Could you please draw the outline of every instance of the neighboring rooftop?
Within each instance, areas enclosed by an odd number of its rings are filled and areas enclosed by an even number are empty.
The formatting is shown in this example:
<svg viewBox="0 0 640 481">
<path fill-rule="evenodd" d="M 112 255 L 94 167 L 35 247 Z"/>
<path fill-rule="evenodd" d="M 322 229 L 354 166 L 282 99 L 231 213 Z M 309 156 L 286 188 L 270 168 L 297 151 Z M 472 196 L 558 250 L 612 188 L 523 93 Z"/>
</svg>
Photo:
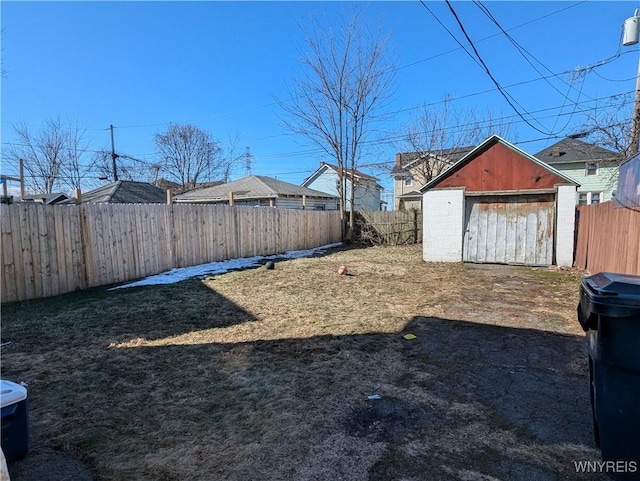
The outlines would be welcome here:
<svg viewBox="0 0 640 481">
<path fill-rule="evenodd" d="M 166 203 L 166 191 L 153 185 L 147 183 L 131 181 L 117 181 L 112 183 L 82 194 L 82 203 Z"/>
<path fill-rule="evenodd" d="M 330 199 L 336 198 L 335 196 L 315 190 L 299 186 L 273 178 L 265 176 L 251 175 L 232 182 L 205 188 L 189 191 L 175 197 L 175 202 L 205 202 L 209 201 L 213 202 L 227 200 L 232 191 L 235 199 L 241 200 L 275 198 L 283 196 L 303 196 Z"/>
<path fill-rule="evenodd" d="M 407 152 L 396 154 L 396 162 L 390 174 L 404 174 L 408 170 L 425 159 L 431 157 L 435 157 L 439 159 L 445 160 L 452 165 L 456 163 L 468 153 L 473 150 L 476 146 L 467 146 L 463 147 L 459 147 L 446 149 L 438 149 L 429 151 L 415 152 Z"/>
<path fill-rule="evenodd" d="M 545 163 L 552 164 L 592 161 L 601 161 L 622 160 L 622 156 L 615 152 L 597 145 L 584 142 L 570 137 L 568 137 L 535 154 L 534 156 Z"/>
<path fill-rule="evenodd" d="M 301 185 L 304 186 L 309 185 L 313 181 L 324 171 L 328 169 L 332 170 L 340 176 L 340 171 L 339 167 L 329 163 L 325 162 L 321 162 L 319 168 L 315 172 L 305 179 L 303 181 Z M 385 188 L 377 183 L 378 178 L 364 173 L 356 169 L 349 169 L 345 168 L 344 171 L 346 178 L 350 181 L 354 178 L 359 178 L 364 180 L 368 180 L 376 182 L 376 186 L 381 190 Z"/>
<path fill-rule="evenodd" d="M 48 193 L 44 194 L 40 194 L 26 195 L 19 199 L 23 202 L 40 203 L 40 204 L 51 205 L 65 201 L 69 198 L 66 194 L 62 193 Z"/>
</svg>

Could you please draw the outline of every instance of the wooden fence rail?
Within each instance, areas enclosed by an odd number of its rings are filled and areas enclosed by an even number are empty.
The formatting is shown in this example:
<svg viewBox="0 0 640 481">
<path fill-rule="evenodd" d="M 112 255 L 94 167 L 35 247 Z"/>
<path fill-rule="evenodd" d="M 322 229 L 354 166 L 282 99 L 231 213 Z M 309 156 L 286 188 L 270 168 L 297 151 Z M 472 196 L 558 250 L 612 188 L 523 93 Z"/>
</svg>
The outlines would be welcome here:
<svg viewBox="0 0 640 481">
<path fill-rule="evenodd" d="M 636 275 L 640 275 L 640 207 L 627 208 L 623 207 L 615 208 L 613 200 L 602 204 L 578 206 L 578 224 L 576 246 L 575 266 L 588 271 L 592 274 L 605 271 Z"/>
<path fill-rule="evenodd" d="M 266 208 L 217 206 L 211 205 L 107 204 L 55 205 L 18 204 L 1 206 L 0 221 L 2 260 L 0 302 L 11 302 L 55 295 L 82 289 L 132 280 L 172 269 L 228 259 L 282 253 L 290 250 L 307 249 L 340 241 L 341 232 L 339 211 L 309 211 Z"/>
</svg>

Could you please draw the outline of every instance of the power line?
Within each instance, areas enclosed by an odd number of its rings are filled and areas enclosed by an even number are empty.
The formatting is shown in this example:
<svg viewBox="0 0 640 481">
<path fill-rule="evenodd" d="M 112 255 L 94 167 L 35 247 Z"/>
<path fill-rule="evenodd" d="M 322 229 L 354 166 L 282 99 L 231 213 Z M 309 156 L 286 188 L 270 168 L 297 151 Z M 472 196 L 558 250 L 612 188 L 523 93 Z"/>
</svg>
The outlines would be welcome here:
<svg viewBox="0 0 640 481">
<path fill-rule="evenodd" d="M 588 2 L 588 0 L 584 0 L 573 4 L 517 25 L 505 30 L 508 32 L 539 21 L 558 14 Z M 422 59 L 388 70 L 391 72 L 400 70 L 414 66 L 457 51 L 464 48 L 461 44 L 459 47 Z M 256 106 L 252 106 L 232 111 L 213 114 L 213 117 L 217 117 L 227 115 L 278 105 L 278 101 Z M 116 128 L 142 128 L 168 125 L 171 121 L 153 123 L 129 125 L 121 125 Z M 501 34 L 494 34 L 477 40 L 476 44 L 495 37 Z M 105 130 L 109 130 L 109 128 L 88 128 L 84 130 L 100 131 Z M 28 124 L 24 124 L 31 127 L 43 127 L 42 125 Z M 16 123 L 10 121 L 2 120 L 0 122 L 11 124 Z M 632 53 L 638 50 L 624 52 L 627 53 Z M 438 20 L 434 13 L 429 12 Z M 595 67 L 585 67 L 586 70 Z M 568 72 L 564 72 L 556 75 L 561 75 Z M 264 138 L 259 138 L 254 140 L 261 140 Z M 440 24 L 445 28 L 444 24 Z M 539 80 L 535 78 L 533 81 Z M 189 121 L 194 123 L 194 120 Z"/>
<path fill-rule="evenodd" d="M 515 113 L 514 115 L 504 116 L 489 120 L 485 120 L 479 121 L 473 124 L 466 124 L 460 128 L 460 126 L 447 126 L 437 131 L 445 130 L 457 133 L 477 128 L 482 126 L 491 122 L 500 123 L 510 122 L 514 119 L 522 118 Z M 322 149 L 317 148 L 311 149 L 273 154 L 263 156 L 259 156 L 259 160 L 267 160 L 279 158 L 284 158 L 323 153 Z M 606 96 L 578 102 L 574 105 L 586 105 L 596 102 L 608 100 L 617 100 L 624 96 L 628 96 L 635 93 L 635 91 L 626 91 Z M 384 137 L 380 139 L 365 141 L 363 145 L 378 145 L 404 139 L 407 134 L 396 134 Z M 562 109 L 564 105 L 535 110 L 530 112 L 530 114 L 537 114 Z M 149 161 L 144 161 L 135 157 L 122 154 L 116 154 L 120 157 L 126 158 L 147 165 L 151 165 L 155 162 Z M 15 146 L 28 147 L 28 144 L 3 141 L 1 144 Z M 98 153 L 106 156 L 109 152 L 106 150 L 99 150 L 85 149 L 84 152 Z M 583 113 L 591 111 L 595 108 L 591 107 L 576 111 L 578 113 Z M 558 113 L 539 118 L 543 119 L 558 117 Z M 621 105 L 625 105 L 633 100 L 624 100 Z M 572 113 L 559 114 L 563 116 L 574 114 Z M 139 156 L 147 154 L 136 154 Z"/>
<path fill-rule="evenodd" d="M 551 133 L 540 129 L 527 120 L 514 104 L 517 103 L 503 88 L 495 78 L 486 64 L 480 55 L 478 51 L 457 14 L 453 8 L 449 0 L 444 0 L 455 19 L 458 25 L 474 52 L 479 62 L 481 63 L 484 70 L 497 88 L 499 92 L 507 102 L 512 109 L 533 129 L 545 135 L 552 135 Z M 455 36 L 454 39 L 459 42 Z M 423 3 L 423 0 L 419 0 Z"/>
<path fill-rule="evenodd" d="M 548 73 L 553 73 L 550 69 L 517 41 L 504 29 L 495 17 L 485 5 L 479 0 L 473 0 L 473 3 L 499 28 L 502 33 L 516 49 L 530 66 L 545 80 L 545 82 L 564 98 L 571 101 L 568 97 L 568 95 L 562 92 L 546 78 L 544 78 L 544 74 L 533 64 L 529 58 L 530 57 L 543 67 Z M 573 85 L 560 78 L 561 81 L 570 87 L 570 89 L 574 89 Z M 578 101 L 582 92 L 582 88 L 578 93 Z"/>
</svg>

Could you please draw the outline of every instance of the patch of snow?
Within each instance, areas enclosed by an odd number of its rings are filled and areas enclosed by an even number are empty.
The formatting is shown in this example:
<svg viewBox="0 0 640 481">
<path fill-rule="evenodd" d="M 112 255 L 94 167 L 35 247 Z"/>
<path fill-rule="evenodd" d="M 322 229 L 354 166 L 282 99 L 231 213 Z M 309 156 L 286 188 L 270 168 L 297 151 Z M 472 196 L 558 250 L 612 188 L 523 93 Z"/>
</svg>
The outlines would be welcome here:
<svg viewBox="0 0 640 481">
<path fill-rule="evenodd" d="M 308 257 L 342 245 L 342 243 L 334 243 L 311 249 L 305 250 L 290 251 L 280 254 L 265 256 L 255 256 L 208 263 L 195 266 L 181 268 L 177 268 L 130 283 L 111 288 L 110 290 L 132 287 L 150 285 L 171 284 L 195 277 L 202 277 L 215 274 L 222 274 L 234 270 L 259 266 L 263 260 L 288 259 L 292 259 Z"/>
</svg>

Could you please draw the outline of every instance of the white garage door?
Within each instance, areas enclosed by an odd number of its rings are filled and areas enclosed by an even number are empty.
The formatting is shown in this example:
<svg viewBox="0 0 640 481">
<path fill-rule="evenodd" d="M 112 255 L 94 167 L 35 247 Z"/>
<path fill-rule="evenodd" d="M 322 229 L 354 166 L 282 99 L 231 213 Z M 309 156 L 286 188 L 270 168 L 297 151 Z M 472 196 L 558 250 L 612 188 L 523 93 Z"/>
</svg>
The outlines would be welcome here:
<svg viewBox="0 0 640 481">
<path fill-rule="evenodd" d="M 554 194 L 539 194 L 535 195 L 472 196 L 465 197 L 465 228 L 463 250 L 463 260 L 467 262 L 533 265 L 551 265 L 553 261 L 553 247 L 555 208 Z"/>
</svg>

